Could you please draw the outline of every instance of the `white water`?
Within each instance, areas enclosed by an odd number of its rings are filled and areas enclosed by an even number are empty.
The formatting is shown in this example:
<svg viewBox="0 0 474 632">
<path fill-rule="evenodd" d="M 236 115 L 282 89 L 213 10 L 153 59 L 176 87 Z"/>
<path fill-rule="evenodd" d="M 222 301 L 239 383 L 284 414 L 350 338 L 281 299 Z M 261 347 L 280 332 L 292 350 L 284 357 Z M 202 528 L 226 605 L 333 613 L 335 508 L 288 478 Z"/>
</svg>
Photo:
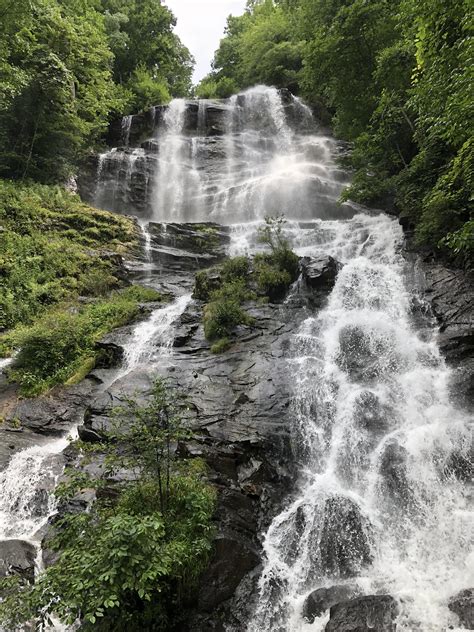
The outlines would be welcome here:
<svg viewBox="0 0 474 632">
<path fill-rule="evenodd" d="M 186 309 L 191 300 L 191 294 L 185 294 L 169 304 L 154 310 L 150 317 L 137 325 L 129 341 L 124 345 L 125 357 L 121 374 L 125 375 L 139 366 L 151 364 L 161 357 L 170 353 L 174 337 L 174 332 L 172 325 Z"/>
<path fill-rule="evenodd" d="M 396 250 L 402 233 L 395 221 L 385 216 L 358 215 L 348 222 L 322 222 L 299 238 L 301 252 L 329 253 L 346 264 L 338 277 L 326 309 L 305 321 L 294 339 L 289 371 L 296 381 L 292 405 L 295 449 L 301 464 L 300 484 L 293 500 L 272 523 L 264 539 L 265 566 L 260 580 L 258 606 L 247 632 L 288 632 L 324 630 L 327 616 L 308 624 L 300 616 L 305 598 L 313 589 L 339 583 L 357 584 L 363 594 L 390 593 L 400 601 L 399 630 L 427 632 L 443 631 L 458 619 L 447 608 L 448 597 L 474 583 L 472 548 L 474 516 L 466 487 L 445 471 L 452 453 L 469 454 L 468 418 L 450 402 L 448 392 L 450 373 L 439 353 L 434 336 L 425 341 L 413 328 L 410 317 L 410 297 L 404 286 L 403 263 Z"/>
<path fill-rule="evenodd" d="M 288 217 L 300 219 L 351 217 L 354 213 L 353 205 L 337 203 L 347 177 L 334 162 L 335 141 L 316 130 L 309 109 L 298 99 L 291 97 L 284 103 L 276 89 L 258 86 L 222 102 L 200 100 L 198 104 L 180 99 L 173 100 L 155 130 L 154 137 L 144 144 L 145 149 L 107 152 L 99 161 L 95 204 L 111 210 L 139 214 L 146 213 L 146 218 L 158 222 L 191 222 L 214 221 L 224 224 L 261 220 L 267 214 L 283 213 Z M 218 117 L 214 121 L 219 129 L 206 137 L 208 116 Z M 197 107 L 195 124 L 190 123 L 192 107 Z M 142 183 L 146 193 L 137 190 L 137 181 Z M 138 204 L 135 199 L 144 194 L 147 199 Z M 296 128 L 288 119 L 289 115 L 299 123 Z"/>
<path fill-rule="evenodd" d="M 51 493 L 61 469 L 61 464 L 57 457 L 68 446 L 69 440 L 65 438 L 56 440 L 41 446 L 34 446 L 21 451 L 13 455 L 6 469 L 0 472 L 0 540 L 13 538 L 18 539 L 32 540 L 37 532 L 55 510 L 55 499 Z"/>
</svg>

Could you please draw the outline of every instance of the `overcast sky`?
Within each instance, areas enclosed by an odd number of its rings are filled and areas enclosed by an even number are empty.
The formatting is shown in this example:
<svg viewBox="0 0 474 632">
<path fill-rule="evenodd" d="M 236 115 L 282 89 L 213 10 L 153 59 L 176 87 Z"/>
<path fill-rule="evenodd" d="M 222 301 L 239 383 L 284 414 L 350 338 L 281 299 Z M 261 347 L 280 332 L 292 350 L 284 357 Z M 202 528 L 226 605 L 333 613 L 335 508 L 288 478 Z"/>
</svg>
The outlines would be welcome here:
<svg viewBox="0 0 474 632">
<path fill-rule="evenodd" d="M 165 4 L 172 10 L 177 19 L 176 31 L 182 41 L 190 50 L 196 61 L 194 76 L 194 82 L 196 83 L 209 72 L 213 56 L 223 35 L 226 19 L 229 14 L 238 15 L 242 14 L 246 5 L 246 0 L 165 0 Z"/>
</svg>

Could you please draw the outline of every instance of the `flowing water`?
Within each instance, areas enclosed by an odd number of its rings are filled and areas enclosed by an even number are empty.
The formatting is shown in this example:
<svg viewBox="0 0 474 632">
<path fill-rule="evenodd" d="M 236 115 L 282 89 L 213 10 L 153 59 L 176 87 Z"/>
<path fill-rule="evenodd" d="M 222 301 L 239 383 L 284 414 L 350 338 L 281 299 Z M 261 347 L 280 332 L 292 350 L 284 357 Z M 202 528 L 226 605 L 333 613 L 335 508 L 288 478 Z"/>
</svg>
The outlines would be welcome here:
<svg viewBox="0 0 474 632">
<path fill-rule="evenodd" d="M 361 594 L 390 593 L 400 602 L 399 630 L 441 632 L 457 621 L 447 608 L 447 597 L 473 583 L 472 531 L 473 517 L 466 486 L 453 475 L 452 460 L 468 454 L 468 418 L 449 398 L 450 372 L 437 349 L 435 328 L 427 318 L 415 318 L 407 280 L 410 269 L 400 255 L 401 230 L 395 219 L 337 200 L 348 179 L 336 162 L 342 148 L 316 126 L 306 105 L 289 95 L 261 86 L 224 101 L 173 101 L 167 109 L 154 108 L 150 114 L 151 130 L 140 147 L 129 147 L 130 139 L 141 136 L 132 117 L 123 120 L 121 146 L 99 156 L 95 190 L 90 196 L 97 206 L 138 215 L 143 233 L 148 280 L 153 282 L 153 248 L 147 222 L 218 222 L 229 226 L 231 236 L 230 255 L 257 250 L 257 228 L 265 215 L 283 213 L 288 217 L 287 232 L 300 256 L 332 255 L 343 265 L 325 309 L 308 317 L 295 334 L 286 361 L 294 386 L 291 404 L 294 455 L 300 472 L 294 493 L 263 536 L 264 560 L 256 608 L 246 632 L 292 632 L 324 630 L 327 616 L 309 624 L 302 619 L 303 602 L 311 590 L 348 583 Z M 55 443 L 16 454 L 3 474 L 0 498 L 0 531 L 6 537 L 28 537 L 54 508 L 47 497 L 41 517 L 30 514 L 40 469 L 60 444 Z M 172 325 L 190 302 L 190 295 L 183 295 L 139 323 L 125 345 L 125 363 L 112 379 L 119 379 L 135 368 L 152 365 L 169 352 L 174 338 Z"/>
<path fill-rule="evenodd" d="M 327 615 L 310 624 L 301 617 L 304 600 L 316 588 L 348 583 L 357 594 L 391 593 L 400 603 L 399 630 L 435 632 L 457 623 L 447 607 L 448 596 L 474 583 L 471 548 L 473 517 L 466 486 L 453 475 L 452 460 L 468 455 L 468 419 L 449 399 L 450 372 L 437 349 L 435 331 L 429 319 L 414 318 L 411 295 L 407 288 L 407 267 L 399 252 L 402 239 L 401 229 L 395 219 L 353 205 L 336 202 L 347 179 L 335 160 L 340 149 L 333 139 L 318 131 L 308 109 L 300 100 L 260 86 L 225 101 L 173 102 L 156 126 L 152 153 L 144 143 L 147 198 L 135 210 L 156 222 L 216 221 L 230 226 L 230 255 L 257 251 L 257 228 L 266 214 L 284 213 L 288 219 L 286 230 L 300 256 L 331 255 L 344 264 L 324 310 L 306 319 L 294 337 L 288 359 L 288 373 L 295 376 L 292 403 L 294 453 L 301 470 L 295 494 L 264 536 L 264 564 L 256 609 L 247 632 L 291 632 L 325 629 Z M 108 177 L 116 181 L 117 156 L 112 153 L 112 168 L 99 173 L 97 191 L 112 191 Z M 122 162 L 134 161 L 130 151 L 121 153 Z M 107 193 L 108 208 L 119 210 Z M 142 331 L 152 328 L 153 315 Z M 126 174 L 134 169 L 121 167 Z"/>
</svg>

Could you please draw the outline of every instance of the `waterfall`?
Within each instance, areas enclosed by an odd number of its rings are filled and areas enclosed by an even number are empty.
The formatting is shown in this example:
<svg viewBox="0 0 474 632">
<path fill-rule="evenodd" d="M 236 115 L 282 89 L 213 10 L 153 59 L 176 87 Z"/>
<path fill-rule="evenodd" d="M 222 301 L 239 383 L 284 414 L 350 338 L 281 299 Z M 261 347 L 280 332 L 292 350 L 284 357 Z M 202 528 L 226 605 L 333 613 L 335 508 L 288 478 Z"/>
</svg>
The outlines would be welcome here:
<svg viewBox="0 0 474 632">
<path fill-rule="evenodd" d="M 132 125 L 133 119 L 133 115 L 123 116 L 121 126 L 122 136 L 122 140 L 123 144 L 127 147 L 130 141 L 130 133 Z"/>
<path fill-rule="evenodd" d="M 310 110 L 301 101 L 290 95 L 283 96 L 277 89 L 259 85 L 226 100 L 209 100 L 189 101 L 175 98 L 166 109 L 151 138 L 143 142 L 136 160 L 132 163 L 134 154 L 129 150 L 115 149 L 100 159 L 94 204 L 109 210 L 131 213 L 158 222 L 191 222 L 214 221 L 224 224 L 262 220 L 265 215 L 283 213 L 290 218 L 312 220 L 316 215 L 322 218 L 350 217 L 355 213 L 353 205 L 337 203 L 347 178 L 333 159 L 338 150 L 335 140 L 317 131 Z"/>
<path fill-rule="evenodd" d="M 259 584 L 258 605 L 247 632 L 287 632 L 324 630 L 327 616 L 308 624 L 301 618 L 305 598 L 315 589 L 343 583 L 357 588 L 361 594 L 389 593 L 401 602 L 397 630 L 428 632 L 443 631 L 457 619 L 447 608 L 448 597 L 458 590 L 473 585 L 472 560 L 469 555 L 474 516 L 468 509 L 467 489 L 448 470 L 452 454 L 468 455 L 468 417 L 451 404 L 448 393 L 450 373 L 439 353 L 434 336 L 421 336 L 412 325 L 409 295 L 404 285 L 403 263 L 397 249 L 402 231 L 395 221 L 385 216 L 359 215 L 346 222 L 330 222 L 312 253 L 329 252 L 345 264 L 324 310 L 304 321 L 293 340 L 288 372 L 295 377 L 292 411 L 295 453 L 300 465 L 300 479 L 294 498 L 272 522 L 264 539 L 265 561 Z"/>
<path fill-rule="evenodd" d="M 6 469 L 0 472 L 0 540 L 12 538 L 29 540 L 34 538 L 35 534 L 55 510 L 55 500 L 51 493 L 61 469 L 62 464 L 59 456 L 68 444 L 68 439 L 59 439 L 43 445 L 30 447 L 13 455 Z"/>
<path fill-rule="evenodd" d="M 343 264 L 324 309 L 308 317 L 294 334 L 285 361 L 293 391 L 290 404 L 292 447 L 298 475 L 292 494 L 262 537 L 264 558 L 255 606 L 246 632 L 323 632 L 329 614 L 310 623 L 303 618 L 304 601 L 315 590 L 343 584 L 354 595 L 391 594 L 399 603 L 397 630 L 407 632 L 443 632 L 458 621 L 447 606 L 449 596 L 474 584 L 474 560 L 468 548 L 473 536 L 473 515 L 466 483 L 456 477 L 452 463 L 468 457 L 468 417 L 449 399 L 451 372 L 440 355 L 433 323 L 412 313 L 412 296 L 407 286 L 411 266 L 400 256 L 402 232 L 396 220 L 353 204 L 338 201 L 348 178 L 338 164 L 339 143 L 319 130 L 307 105 L 289 93 L 259 85 L 225 100 L 174 101 L 161 112 L 152 136 L 137 149 L 111 150 L 99 160 L 97 202 L 109 209 L 138 215 L 142 222 L 216 222 L 229 226 L 231 256 L 258 251 L 257 230 L 265 216 L 282 213 L 287 217 L 286 232 L 299 256 L 332 256 Z M 155 363 L 158 353 L 167 357 L 172 340 L 169 329 L 191 300 L 185 295 L 172 304 L 157 309 L 135 329 L 127 347 L 120 378 L 130 370 Z M 133 151 L 141 152 L 130 169 Z M 149 236 L 143 227 L 146 249 Z"/>
<path fill-rule="evenodd" d="M 125 375 L 138 366 L 151 364 L 161 356 L 169 352 L 173 342 L 174 336 L 172 325 L 184 311 L 191 300 L 191 295 L 187 294 L 180 297 L 171 303 L 153 311 L 149 318 L 136 326 L 129 342 L 125 344 L 125 357 L 123 369 Z"/>
</svg>

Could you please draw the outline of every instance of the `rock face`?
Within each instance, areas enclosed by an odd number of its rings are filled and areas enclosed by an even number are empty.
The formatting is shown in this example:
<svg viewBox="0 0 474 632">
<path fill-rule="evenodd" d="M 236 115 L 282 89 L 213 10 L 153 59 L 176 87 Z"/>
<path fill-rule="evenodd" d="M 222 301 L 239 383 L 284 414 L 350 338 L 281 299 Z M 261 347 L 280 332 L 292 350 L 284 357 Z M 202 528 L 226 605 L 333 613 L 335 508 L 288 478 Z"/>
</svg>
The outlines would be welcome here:
<svg viewBox="0 0 474 632">
<path fill-rule="evenodd" d="M 326 500 L 320 542 L 320 552 L 322 565 L 327 574 L 339 577 L 349 577 L 354 576 L 366 565 L 371 564 L 372 556 L 370 544 L 370 530 L 368 521 L 362 516 L 356 504 L 348 498 L 335 496 Z"/>
<path fill-rule="evenodd" d="M 342 265 L 330 256 L 317 258 L 309 257 L 302 258 L 301 266 L 303 279 L 309 288 L 328 291 L 332 289 L 337 275 Z"/>
<path fill-rule="evenodd" d="M 395 600 L 389 595 L 375 595 L 362 597 L 334 605 L 330 610 L 330 619 L 325 629 L 326 632 L 396 632 L 396 625 L 395 620 L 398 608 Z"/>
<path fill-rule="evenodd" d="M 411 253 L 407 256 L 416 260 L 416 268 L 418 273 L 412 281 L 427 302 L 439 325 L 439 332 L 438 343 L 442 353 L 455 370 L 451 388 L 453 396 L 462 406 L 474 411 L 474 382 L 472 378 L 474 371 L 474 269 L 466 270 L 451 268 L 439 262 L 425 259 L 421 256 Z"/>
<path fill-rule="evenodd" d="M 467 629 L 474 629 L 474 589 L 470 588 L 462 591 L 450 599 L 448 606 L 459 618 L 459 623 Z"/>
<path fill-rule="evenodd" d="M 313 623 L 315 618 L 320 616 L 335 605 L 351 599 L 359 594 L 357 586 L 342 584 L 332 586 L 328 588 L 321 588 L 314 591 L 306 598 L 303 608 L 302 616 L 310 623 Z"/>
<path fill-rule="evenodd" d="M 23 578 L 29 581 L 33 581 L 36 555 L 36 549 L 31 543 L 21 540 L 7 540 L 0 543 L 0 577 L 4 577 L 11 574 L 19 575 Z"/>
</svg>

